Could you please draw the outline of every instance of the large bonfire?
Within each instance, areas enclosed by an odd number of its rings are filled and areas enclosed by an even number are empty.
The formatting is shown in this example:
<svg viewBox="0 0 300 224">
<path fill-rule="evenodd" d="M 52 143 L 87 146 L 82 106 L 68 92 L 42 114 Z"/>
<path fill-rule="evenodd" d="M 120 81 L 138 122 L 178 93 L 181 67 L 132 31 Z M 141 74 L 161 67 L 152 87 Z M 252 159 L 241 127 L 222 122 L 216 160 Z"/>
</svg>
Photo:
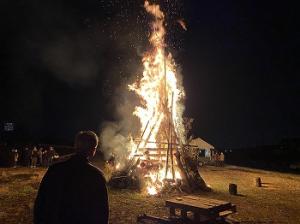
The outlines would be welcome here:
<svg viewBox="0 0 300 224">
<path fill-rule="evenodd" d="M 182 190 L 177 186 L 186 185 L 191 191 L 205 185 L 196 168 L 187 161 L 185 154 L 185 148 L 190 146 L 186 145 L 185 128 L 183 120 L 183 99 L 185 94 L 184 89 L 176 71 L 176 64 L 171 54 L 167 52 L 167 46 L 165 40 L 166 30 L 164 24 L 165 16 L 158 5 L 145 1 L 144 8 L 151 15 L 153 19 L 151 23 L 151 34 L 149 40 L 151 49 L 145 53 L 142 60 L 144 69 L 141 78 L 128 86 L 129 90 L 134 92 L 140 100 L 139 106 L 137 104 L 132 114 L 140 120 L 140 133 L 131 141 L 127 168 L 116 180 L 121 176 L 126 176 L 133 172 L 137 173 L 143 180 L 146 185 L 147 194 L 154 195 L 168 188 Z"/>
<path fill-rule="evenodd" d="M 164 185 L 164 179 L 176 180 L 181 178 L 176 166 L 176 161 L 173 157 L 177 146 L 184 143 L 183 108 L 181 102 L 184 96 L 184 90 L 182 85 L 178 82 L 178 78 L 176 74 L 176 65 L 171 54 L 166 51 L 165 35 L 166 31 L 164 25 L 165 16 L 158 5 L 151 4 L 146 0 L 144 6 L 147 12 L 153 16 L 153 21 L 151 24 L 152 31 L 149 39 L 152 49 L 145 54 L 142 60 L 144 69 L 141 79 L 129 85 L 129 89 L 137 94 L 140 99 L 140 105 L 136 107 L 133 114 L 139 118 L 141 126 L 140 138 L 135 140 L 137 145 L 132 148 L 131 156 L 135 157 L 139 157 L 141 163 L 138 167 L 147 169 L 144 176 L 150 177 L 147 183 L 147 189 L 149 194 L 156 194 Z"/>
</svg>

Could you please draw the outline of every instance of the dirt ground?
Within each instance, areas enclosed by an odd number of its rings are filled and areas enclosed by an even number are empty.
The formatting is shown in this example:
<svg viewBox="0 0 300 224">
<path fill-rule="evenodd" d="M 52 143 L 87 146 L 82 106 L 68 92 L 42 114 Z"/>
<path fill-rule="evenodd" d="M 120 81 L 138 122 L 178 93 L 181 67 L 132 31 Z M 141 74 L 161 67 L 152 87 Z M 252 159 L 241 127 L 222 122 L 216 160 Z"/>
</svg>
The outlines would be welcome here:
<svg viewBox="0 0 300 224">
<path fill-rule="evenodd" d="M 206 193 L 198 193 L 203 197 L 219 199 L 229 201 L 237 205 L 237 213 L 231 216 L 232 218 L 243 223 L 300 223 L 300 175 L 296 175 L 242 168 L 240 167 L 227 166 L 225 167 L 205 167 L 201 169 L 201 173 L 205 180 L 212 188 L 214 192 Z M 5 169 L 0 167 L 0 223 L 11 224 L 21 223 L 26 224 L 32 223 L 32 210 L 35 196 L 41 179 L 46 169 L 13 168 Z M 136 223 L 136 217 L 141 214 L 145 213 L 158 216 L 165 216 L 168 214 L 164 204 L 165 199 L 176 196 L 174 195 L 165 195 L 162 197 L 155 197 L 128 190 L 115 190 L 109 189 L 110 205 L 110 223 L 116 224 L 120 223 Z M 228 183 L 234 183 L 238 185 L 238 196 L 228 195 Z M 255 187 L 255 177 L 261 177 L 263 184 L 261 188 Z"/>
</svg>

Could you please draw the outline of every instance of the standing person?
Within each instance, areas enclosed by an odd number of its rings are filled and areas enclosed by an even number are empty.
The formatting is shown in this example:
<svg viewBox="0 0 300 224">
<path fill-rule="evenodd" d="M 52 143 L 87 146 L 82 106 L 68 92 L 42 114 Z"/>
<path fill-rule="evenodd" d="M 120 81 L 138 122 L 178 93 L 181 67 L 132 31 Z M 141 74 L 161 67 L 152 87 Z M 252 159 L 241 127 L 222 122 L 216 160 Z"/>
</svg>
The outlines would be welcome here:
<svg viewBox="0 0 300 224">
<path fill-rule="evenodd" d="M 108 198 L 105 179 L 101 171 L 97 168 L 90 164 L 89 159 L 91 159 L 95 154 L 98 143 L 98 137 L 94 132 L 88 131 L 82 131 L 77 134 L 75 140 L 75 147 L 76 153 L 69 160 L 52 165 L 47 171 L 41 182 L 34 208 L 34 224 L 41 224 L 45 223 L 50 224 L 77 223 L 75 224 L 107 224 L 108 222 L 109 209 L 108 204 Z"/>
<path fill-rule="evenodd" d="M 19 157 L 19 154 L 17 149 L 15 147 L 13 150 L 12 148 L 12 152 L 13 162 L 14 166 L 12 167 L 16 168 L 17 166 L 18 161 Z"/>
<path fill-rule="evenodd" d="M 223 152 L 221 152 L 220 155 L 220 165 L 223 166 L 224 166 L 224 164 L 225 156 Z"/>
<path fill-rule="evenodd" d="M 38 156 L 38 151 L 36 147 L 34 147 L 31 154 L 31 168 L 36 168 L 38 158 L 39 154 Z"/>
<path fill-rule="evenodd" d="M 205 156 L 210 162 L 211 158 L 211 149 L 205 149 Z"/>
<path fill-rule="evenodd" d="M 220 156 L 219 152 L 215 152 L 217 153 L 215 154 L 216 158 L 215 157 L 216 161 L 216 166 L 220 166 Z"/>
<path fill-rule="evenodd" d="M 48 164 L 49 166 L 52 165 L 53 159 L 55 155 L 55 151 L 53 147 L 51 145 L 48 152 Z"/>
<path fill-rule="evenodd" d="M 212 160 L 213 164 L 216 164 L 216 152 L 214 151 L 212 151 Z"/>
<path fill-rule="evenodd" d="M 41 146 L 38 151 L 38 155 L 39 165 L 42 166 L 43 166 L 43 149 Z"/>
<path fill-rule="evenodd" d="M 30 166 L 30 162 L 31 152 L 29 148 L 29 147 L 26 146 L 23 151 L 23 164 L 25 167 L 29 167 Z"/>
<path fill-rule="evenodd" d="M 47 167 L 49 166 L 48 161 L 49 152 L 46 148 L 43 152 L 43 159 L 42 163 L 43 161 L 42 166 Z"/>
</svg>

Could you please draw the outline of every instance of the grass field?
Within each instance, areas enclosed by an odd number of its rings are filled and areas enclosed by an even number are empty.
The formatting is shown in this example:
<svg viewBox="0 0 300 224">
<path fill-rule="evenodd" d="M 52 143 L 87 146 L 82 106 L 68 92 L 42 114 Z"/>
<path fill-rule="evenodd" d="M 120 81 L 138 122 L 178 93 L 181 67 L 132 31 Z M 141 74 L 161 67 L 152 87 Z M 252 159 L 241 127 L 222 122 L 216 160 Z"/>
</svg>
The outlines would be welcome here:
<svg viewBox="0 0 300 224">
<path fill-rule="evenodd" d="M 237 205 L 238 212 L 231 217 L 242 223 L 300 223 L 300 175 L 285 174 L 237 167 L 228 166 L 223 168 L 217 167 L 206 167 L 201 169 L 201 173 L 206 182 L 213 188 L 213 192 L 205 193 L 199 193 L 201 196 L 229 201 Z M 11 224 L 21 223 L 27 224 L 32 223 L 32 210 L 35 196 L 41 179 L 46 169 L 13 168 L 5 169 L 0 167 L 0 223 Z M 109 189 L 110 205 L 110 223 L 136 223 L 136 217 L 140 214 L 146 213 L 152 215 L 163 216 L 167 216 L 167 210 L 164 206 L 164 200 L 175 195 L 165 195 L 162 197 L 150 197 L 134 191 L 126 190 L 115 190 Z M 234 183 L 238 185 L 238 196 L 233 196 L 228 194 L 228 183 Z M 260 188 L 255 187 L 255 177 L 261 177 L 264 186 Z"/>
</svg>

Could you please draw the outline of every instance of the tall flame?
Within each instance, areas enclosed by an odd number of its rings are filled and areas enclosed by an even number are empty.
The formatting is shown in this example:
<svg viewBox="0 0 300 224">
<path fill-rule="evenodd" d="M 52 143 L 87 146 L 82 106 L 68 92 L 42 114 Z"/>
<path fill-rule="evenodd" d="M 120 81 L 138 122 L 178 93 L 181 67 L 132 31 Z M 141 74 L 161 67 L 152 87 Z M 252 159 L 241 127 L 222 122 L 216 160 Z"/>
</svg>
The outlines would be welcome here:
<svg viewBox="0 0 300 224">
<path fill-rule="evenodd" d="M 159 142 L 169 142 L 166 131 L 170 125 L 174 127 L 174 135 L 178 136 L 176 141 L 184 142 L 184 132 L 182 115 L 183 113 L 183 106 L 181 102 L 185 94 L 184 89 L 178 79 L 176 72 L 176 65 L 170 53 L 167 53 L 165 40 L 166 30 L 164 24 L 165 15 L 161 10 L 159 5 L 151 4 L 147 1 L 145 1 L 144 6 L 145 10 L 154 17 L 154 19 L 151 24 L 151 29 L 152 31 L 149 39 L 152 49 L 144 54 L 142 61 L 144 69 L 143 71 L 142 78 L 129 86 L 129 90 L 135 92 L 140 99 L 140 105 L 135 108 L 133 114 L 139 118 L 141 125 L 141 141 L 135 153 L 137 153 L 144 148 L 156 148 Z M 148 186 L 149 194 L 154 194 L 158 189 L 153 186 Z M 159 173 L 159 180 L 163 176 Z"/>
</svg>

